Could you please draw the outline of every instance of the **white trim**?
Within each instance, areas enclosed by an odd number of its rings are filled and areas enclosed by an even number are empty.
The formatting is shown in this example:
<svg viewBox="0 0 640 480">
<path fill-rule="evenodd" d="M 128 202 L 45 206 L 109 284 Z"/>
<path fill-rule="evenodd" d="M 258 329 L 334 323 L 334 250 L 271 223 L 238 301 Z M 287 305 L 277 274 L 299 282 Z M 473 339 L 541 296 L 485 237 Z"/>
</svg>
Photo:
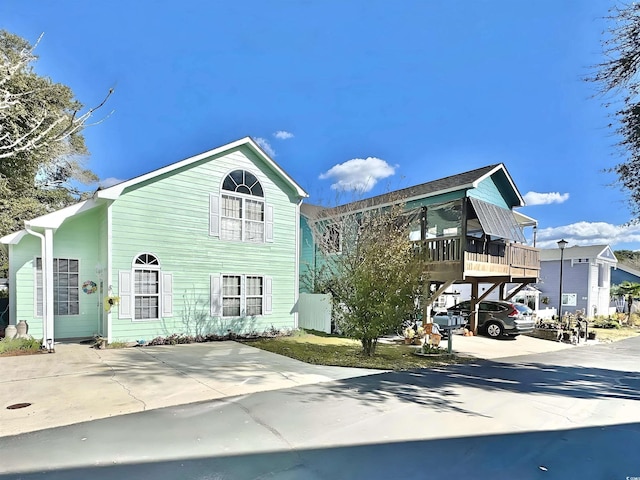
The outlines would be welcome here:
<svg viewBox="0 0 640 480">
<path fill-rule="evenodd" d="M 12 243 L 8 247 L 9 269 L 9 324 L 16 325 L 17 305 L 16 306 L 17 301 L 16 282 L 17 265 L 12 260 L 14 253 L 13 251 L 14 247 Z"/>
<path fill-rule="evenodd" d="M 245 137 L 241 139 L 194 156 L 153 171 L 96 192 L 95 198 L 117 199 L 125 189 L 140 183 L 185 167 L 202 160 L 242 146 L 248 146 L 256 154 L 276 173 L 293 187 L 299 197 L 308 197 L 308 194 L 266 154 L 252 138 Z"/>
<path fill-rule="evenodd" d="M 0 243 L 4 245 L 9 245 L 18 244 L 22 239 L 24 237 L 28 234 L 26 230 L 20 230 L 20 231 L 9 234 L 0 238 Z"/>
<path fill-rule="evenodd" d="M 265 243 L 274 243 L 274 209 L 272 204 L 265 203 L 264 220 L 264 239 Z"/>
<path fill-rule="evenodd" d="M 266 211 L 268 206 L 264 198 L 252 195 L 229 191 L 230 190 L 221 190 L 218 203 L 219 239 L 226 242 L 237 242 L 258 245 L 267 243 L 267 215 Z M 246 239 L 247 227 L 248 222 L 258 223 L 256 220 L 248 220 L 246 202 L 249 200 L 263 205 L 263 218 L 262 222 L 263 228 L 262 241 L 254 241 Z M 224 219 L 241 220 L 241 239 L 224 238 L 222 224 Z M 223 196 L 238 199 L 242 202 L 240 209 L 241 215 L 239 218 L 226 216 L 223 213 L 224 207 Z M 271 243 L 273 239 L 268 242 Z"/>
<path fill-rule="evenodd" d="M 173 317 L 173 273 L 160 272 L 161 281 L 160 286 L 161 295 L 160 302 L 161 312 L 159 312 L 162 318 L 169 318 Z"/>
<path fill-rule="evenodd" d="M 150 251 L 141 251 L 141 252 L 134 255 L 131 264 L 132 269 L 133 269 L 142 264 L 137 264 L 135 263 L 136 259 L 142 255 L 149 255 L 154 257 L 158 263 L 156 264 L 158 265 L 149 265 L 152 269 L 156 268 L 160 270 L 162 266 L 158 255 Z"/>
<path fill-rule="evenodd" d="M 302 235 L 301 237 L 300 208 L 302 203 L 302 199 L 296 204 L 295 213 L 295 245 L 294 288 L 294 307 L 298 305 L 299 297 L 300 291 L 299 293 L 300 261 L 300 254 Z M 293 308 L 292 307 L 294 319 L 294 328 L 297 329 L 299 325 L 298 308 Z"/>
<path fill-rule="evenodd" d="M 133 299 L 133 285 L 132 281 L 133 273 L 133 269 L 128 270 L 120 270 L 119 272 L 118 295 L 120 299 L 120 302 L 118 310 L 119 315 L 117 316 L 121 319 L 133 319 L 134 300 Z M 126 285 L 127 289 L 122 287 Z"/>
<path fill-rule="evenodd" d="M 520 204 L 519 207 L 526 206 L 523 198 L 520 194 L 511 177 L 503 163 L 501 163 L 493 169 L 473 182 L 473 188 L 477 188 L 477 187 L 482 181 L 491 176 L 499 170 L 503 170 L 507 179 L 509 182 L 513 190 L 516 194 Z"/>
<path fill-rule="evenodd" d="M 45 314 L 44 318 L 46 327 L 43 337 L 43 343 L 51 341 L 51 345 L 55 342 L 54 327 L 54 296 L 53 273 L 53 230 L 50 228 L 46 228 L 44 234 L 45 256 L 42 261 L 43 267 L 43 292 L 46 287 L 46 295 L 43 297 L 46 302 Z M 78 278 L 80 278 L 80 263 L 78 259 Z M 79 313 L 80 311 L 80 306 L 78 303 Z M 44 267 L 46 263 L 46 269 Z"/>
<path fill-rule="evenodd" d="M 112 214 L 113 216 L 112 207 L 113 203 L 109 202 L 107 206 L 107 263 L 106 294 L 111 296 L 111 292 L 113 283 L 113 274 L 112 267 L 113 261 L 112 242 L 113 238 L 112 223 Z M 107 313 L 107 341 L 110 342 L 113 340 L 113 334 L 112 315 L 111 310 Z"/>
<path fill-rule="evenodd" d="M 163 319 L 162 310 L 162 287 L 162 272 L 160 263 L 158 257 L 153 254 L 145 252 L 135 256 L 132 262 L 131 273 L 131 318 L 133 322 L 142 322 L 157 321 Z M 157 272 L 157 294 L 136 294 L 136 281 L 135 274 L 136 270 L 147 270 Z M 136 314 L 135 310 L 137 297 L 151 297 L 153 296 L 157 297 L 157 316 L 153 318 L 136 318 Z M 153 255 L 158 262 L 158 265 L 148 264 L 134 264 L 135 260 L 141 255 L 146 255 Z"/>
<path fill-rule="evenodd" d="M 222 274 L 210 274 L 210 316 L 215 317 L 222 317 Z"/>
<path fill-rule="evenodd" d="M 271 300 L 271 310 L 268 312 L 265 311 L 267 299 L 267 278 L 271 283 L 271 290 L 273 285 L 273 277 L 264 274 L 223 272 L 219 274 L 211 274 L 210 277 L 212 281 L 210 295 L 211 315 L 222 318 L 226 318 L 259 317 L 261 318 L 272 314 L 273 294 L 270 292 Z M 224 316 L 224 277 L 240 277 L 240 315 L 234 315 Z M 247 288 L 246 277 L 256 277 L 262 279 L 262 313 L 258 315 L 249 315 L 246 311 Z M 213 281 L 215 277 L 219 277 L 219 315 L 214 315 L 214 310 L 213 299 L 215 291 Z M 255 295 L 250 297 L 256 297 Z"/>
<path fill-rule="evenodd" d="M 263 282 L 262 307 L 262 315 L 269 315 L 273 313 L 273 276 L 262 276 Z"/>
<path fill-rule="evenodd" d="M 220 212 L 220 195 L 211 193 L 209 196 L 209 235 L 220 239 L 220 221 L 221 217 Z"/>
</svg>

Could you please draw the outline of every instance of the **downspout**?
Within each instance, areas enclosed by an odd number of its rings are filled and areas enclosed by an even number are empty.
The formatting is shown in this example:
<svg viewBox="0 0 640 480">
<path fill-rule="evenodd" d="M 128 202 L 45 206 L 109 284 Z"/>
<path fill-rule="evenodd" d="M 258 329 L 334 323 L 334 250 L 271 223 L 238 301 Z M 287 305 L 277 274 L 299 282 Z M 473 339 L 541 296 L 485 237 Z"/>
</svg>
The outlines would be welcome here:
<svg viewBox="0 0 640 480">
<path fill-rule="evenodd" d="M 48 332 L 47 330 L 48 324 L 47 320 L 49 315 L 48 308 L 47 309 L 48 304 L 47 300 L 48 292 L 46 286 L 46 264 L 45 257 L 46 253 L 45 242 L 46 242 L 44 234 L 32 230 L 28 223 L 25 221 L 25 231 L 30 234 L 39 238 L 41 242 L 41 257 L 42 295 L 43 315 L 42 319 L 43 325 L 43 332 L 42 347 L 47 348 L 46 340 L 48 337 Z"/>
</svg>

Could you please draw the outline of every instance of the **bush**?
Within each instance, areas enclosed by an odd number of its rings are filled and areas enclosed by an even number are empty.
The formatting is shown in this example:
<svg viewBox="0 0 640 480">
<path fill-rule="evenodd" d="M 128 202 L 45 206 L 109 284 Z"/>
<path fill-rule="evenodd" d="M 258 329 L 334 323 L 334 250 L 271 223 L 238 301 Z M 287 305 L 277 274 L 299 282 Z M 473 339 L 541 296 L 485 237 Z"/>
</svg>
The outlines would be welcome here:
<svg viewBox="0 0 640 480">
<path fill-rule="evenodd" d="M 156 337 L 146 344 L 150 346 L 161 345 L 174 345 L 181 344 L 200 343 L 229 340 L 244 339 L 271 338 L 290 335 L 291 331 L 281 331 L 272 326 L 266 329 L 262 334 L 254 331 L 240 334 L 229 331 L 224 335 L 213 334 L 211 333 L 204 335 L 197 335 L 173 334 L 166 337 Z"/>
<path fill-rule="evenodd" d="M 600 318 L 595 320 L 591 326 L 595 328 L 612 329 L 619 329 L 620 325 L 618 321 L 617 320 L 613 320 L 606 318 Z"/>
<path fill-rule="evenodd" d="M 38 352 L 41 348 L 41 341 L 33 338 L 19 338 L 11 339 L 5 338 L 0 340 L 0 354 L 14 353 L 19 352 Z"/>
</svg>

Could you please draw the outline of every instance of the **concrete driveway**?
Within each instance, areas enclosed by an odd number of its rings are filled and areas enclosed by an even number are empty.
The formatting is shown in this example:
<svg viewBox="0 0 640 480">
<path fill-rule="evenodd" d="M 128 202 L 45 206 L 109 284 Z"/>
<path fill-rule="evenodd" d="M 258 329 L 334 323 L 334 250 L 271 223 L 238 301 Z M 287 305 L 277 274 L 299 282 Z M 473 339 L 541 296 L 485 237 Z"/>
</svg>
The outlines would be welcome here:
<svg viewBox="0 0 640 480">
<path fill-rule="evenodd" d="M 99 350 L 80 344 L 56 344 L 56 353 L 0 358 L 0 436 L 5 436 L 153 409 L 190 403 L 376 374 L 382 371 L 376 370 L 311 365 L 254 348 L 244 344 L 229 341 L 185 345 Z M 522 336 L 515 339 L 496 340 L 483 337 L 465 337 L 456 334 L 452 339 L 455 353 L 481 358 L 492 359 L 573 348 L 568 345 Z M 30 403 L 28 407 L 17 409 L 5 408 L 19 403 Z"/>
<path fill-rule="evenodd" d="M 318 366 L 311 365 L 235 342 L 227 341 L 197 344 L 101 350 L 78 344 L 56 344 L 55 353 L 0 358 L 0 436 L 10 435 L 147 410 L 252 393 L 381 373 L 376 370 Z M 17 409 L 5 408 L 20 403 L 31 403 L 28 407 Z"/>
</svg>

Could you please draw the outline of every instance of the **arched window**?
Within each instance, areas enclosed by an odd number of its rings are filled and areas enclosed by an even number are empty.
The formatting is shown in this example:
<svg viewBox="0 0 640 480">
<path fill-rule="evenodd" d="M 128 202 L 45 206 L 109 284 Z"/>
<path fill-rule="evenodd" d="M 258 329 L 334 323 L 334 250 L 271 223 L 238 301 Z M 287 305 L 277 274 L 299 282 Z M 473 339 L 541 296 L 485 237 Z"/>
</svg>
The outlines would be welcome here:
<svg viewBox="0 0 640 480">
<path fill-rule="evenodd" d="M 220 239 L 261 243 L 265 241 L 265 206 L 263 188 L 256 176 L 246 170 L 235 170 L 225 177 L 222 186 L 220 217 Z"/>
<path fill-rule="evenodd" d="M 158 259 L 153 254 L 144 253 L 135 258 L 133 264 L 134 283 L 133 287 L 134 307 L 134 320 L 159 319 L 160 293 L 160 265 Z"/>
<path fill-rule="evenodd" d="M 226 177 L 223 183 L 223 190 L 260 197 L 264 197 L 262 187 L 256 177 L 252 173 L 242 170 L 235 170 Z"/>
</svg>

